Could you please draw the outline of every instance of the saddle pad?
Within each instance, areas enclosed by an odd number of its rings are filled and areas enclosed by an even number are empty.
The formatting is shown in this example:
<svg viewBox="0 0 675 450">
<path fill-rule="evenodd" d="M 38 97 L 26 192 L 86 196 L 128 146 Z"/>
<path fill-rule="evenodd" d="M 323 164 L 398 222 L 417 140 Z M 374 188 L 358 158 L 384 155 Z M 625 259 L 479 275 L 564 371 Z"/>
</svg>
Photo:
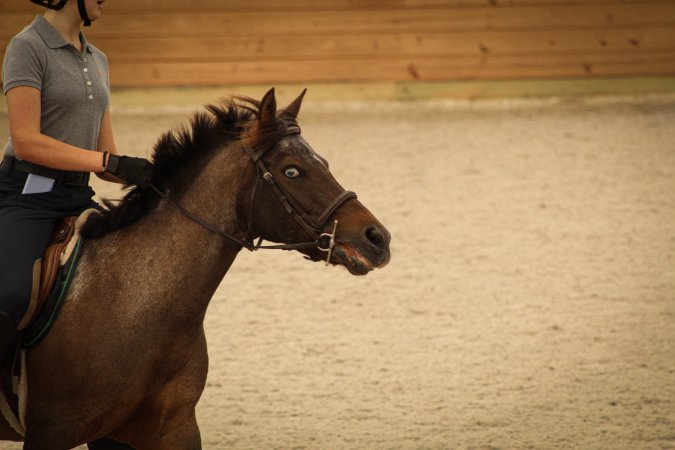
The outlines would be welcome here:
<svg viewBox="0 0 675 450">
<path fill-rule="evenodd" d="M 38 344 L 45 336 L 55 321 L 73 278 L 79 259 L 83 238 L 78 236 L 76 244 L 68 261 L 62 266 L 57 275 L 54 288 L 45 301 L 40 311 L 35 318 L 21 334 L 21 346 L 24 348 L 29 348 Z"/>
</svg>

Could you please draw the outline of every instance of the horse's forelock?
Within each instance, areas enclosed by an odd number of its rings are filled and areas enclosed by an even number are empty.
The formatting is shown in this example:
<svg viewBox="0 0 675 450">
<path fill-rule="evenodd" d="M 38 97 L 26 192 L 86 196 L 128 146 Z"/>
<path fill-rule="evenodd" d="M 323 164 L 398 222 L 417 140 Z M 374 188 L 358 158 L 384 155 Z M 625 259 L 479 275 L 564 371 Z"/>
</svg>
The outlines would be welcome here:
<svg viewBox="0 0 675 450">
<path fill-rule="evenodd" d="M 261 102 L 252 98 L 243 96 L 238 96 L 233 98 L 233 103 L 241 110 L 248 111 L 251 115 L 247 121 L 243 123 L 240 132 L 243 133 L 241 137 L 246 143 L 250 147 L 258 151 L 269 148 L 274 145 L 283 138 L 285 131 L 285 126 L 283 121 L 275 115 L 262 114 L 260 110 L 261 106 Z"/>
</svg>

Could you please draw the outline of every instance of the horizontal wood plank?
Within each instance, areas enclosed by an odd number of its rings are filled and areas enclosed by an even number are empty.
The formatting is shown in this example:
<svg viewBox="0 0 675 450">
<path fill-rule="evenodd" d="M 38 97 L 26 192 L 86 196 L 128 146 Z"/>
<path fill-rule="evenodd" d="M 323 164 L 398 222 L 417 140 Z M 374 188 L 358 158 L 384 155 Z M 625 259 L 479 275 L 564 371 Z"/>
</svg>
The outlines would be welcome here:
<svg viewBox="0 0 675 450">
<path fill-rule="evenodd" d="M 509 79 L 547 77 L 576 77 L 646 75 L 667 75 L 675 73 L 675 51 L 664 52 L 610 55 L 560 55 L 556 58 L 544 58 L 540 56 L 494 56 L 490 57 L 468 56 L 453 59 L 443 58 L 388 58 L 373 60 L 365 59 L 310 61 L 267 61 L 200 63 L 182 62 L 178 63 L 116 64 L 111 73 L 113 86 L 123 87 L 140 86 L 177 86 L 252 83 L 330 82 L 392 80 L 396 81 L 415 80 L 429 80 Z"/>
<path fill-rule="evenodd" d="M 233 14 L 209 13 L 194 13 L 187 15 L 146 16 L 138 15 L 132 18 L 117 15 L 106 17 L 105 28 L 92 29 L 93 34 L 120 34 L 141 36 L 156 35 L 184 36 L 207 35 L 312 35 L 350 33 L 396 33 L 422 31 L 431 32 L 482 30 L 494 30 L 517 31 L 531 29 L 563 29 L 606 26 L 675 26 L 675 5 L 653 4 L 648 8 L 643 5 L 624 5 L 612 7 L 593 5 L 540 8 L 531 7 L 494 9 L 490 8 L 466 9 L 437 8 L 409 11 L 380 9 L 370 12 L 357 11 L 295 12 L 245 12 Z"/>
<path fill-rule="evenodd" d="M 251 38 L 232 37 L 228 38 L 210 38 L 106 39 L 101 38 L 95 44 L 107 54 L 111 64 L 124 62 L 219 61 L 310 59 L 314 60 L 359 57 L 375 59 L 394 56 L 451 57 L 468 55 L 539 54 L 574 53 L 581 54 L 599 52 L 615 53 L 623 51 L 675 49 L 672 30 L 668 28 L 651 28 L 634 30 L 608 30 L 542 31 L 513 33 L 505 32 L 426 33 L 372 36 L 367 35 L 318 36 L 310 42 L 301 37 L 265 38 L 261 37 Z"/>
<path fill-rule="evenodd" d="M 162 17 L 162 27 L 150 26 L 155 17 L 146 18 L 145 28 L 157 33 L 181 34 L 185 23 L 193 25 L 196 29 L 186 29 L 185 33 L 223 34 L 250 33 L 273 34 L 328 34 L 348 32 L 372 33 L 418 31 L 483 30 L 515 30 L 539 28 L 554 28 L 649 25 L 662 26 L 667 24 L 675 26 L 675 4 L 654 3 L 642 5 L 603 5 L 555 6 L 544 8 L 528 7 L 455 9 L 447 7 L 408 11 L 380 8 L 371 11 L 281 12 L 259 12 L 231 14 L 212 13 L 208 14 L 194 13 L 179 20 L 171 20 L 176 16 Z M 109 25 L 115 30 L 124 30 L 125 24 L 115 20 Z"/>
</svg>

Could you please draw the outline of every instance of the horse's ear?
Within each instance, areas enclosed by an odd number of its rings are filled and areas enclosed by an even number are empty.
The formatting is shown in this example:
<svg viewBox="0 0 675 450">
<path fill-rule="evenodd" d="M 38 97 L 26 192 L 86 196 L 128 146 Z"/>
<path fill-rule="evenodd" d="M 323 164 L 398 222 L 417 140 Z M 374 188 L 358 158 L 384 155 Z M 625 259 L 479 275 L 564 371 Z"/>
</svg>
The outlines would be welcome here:
<svg viewBox="0 0 675 450">
<path fill-rule="evenodd" d="M 303 98 L 307 91 L 306 87 L 297 98 L 282 111 L 281 115 L 292 119 L 296 119 L 298 115 L 301 105 Z"/>
<path fill-rule="evenodd" d="M 275 88 L 271 88 L 263 97 L 260 104 L 259 111 L 258 120 L 261 122 L 265 122 L 275 117 L 277 108 L 275 94 Z"/>
</svg>

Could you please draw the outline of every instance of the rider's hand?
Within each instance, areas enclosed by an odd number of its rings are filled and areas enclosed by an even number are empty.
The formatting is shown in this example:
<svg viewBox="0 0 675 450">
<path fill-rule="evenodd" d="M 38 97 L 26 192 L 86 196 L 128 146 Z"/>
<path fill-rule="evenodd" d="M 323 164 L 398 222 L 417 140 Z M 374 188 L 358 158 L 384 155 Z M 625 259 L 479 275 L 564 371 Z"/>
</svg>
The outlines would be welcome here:
<svg viewBox="0 0 675 450">
<path fill-rule="evenodd" d="M 134 157 L 111 155 L 108 155 L 108 157 L 104 172 L 109 173 L 127 183 L 137 185 L 142 187 L 150 184 L 154 166 L 147 159 Z"/>
</svg>

